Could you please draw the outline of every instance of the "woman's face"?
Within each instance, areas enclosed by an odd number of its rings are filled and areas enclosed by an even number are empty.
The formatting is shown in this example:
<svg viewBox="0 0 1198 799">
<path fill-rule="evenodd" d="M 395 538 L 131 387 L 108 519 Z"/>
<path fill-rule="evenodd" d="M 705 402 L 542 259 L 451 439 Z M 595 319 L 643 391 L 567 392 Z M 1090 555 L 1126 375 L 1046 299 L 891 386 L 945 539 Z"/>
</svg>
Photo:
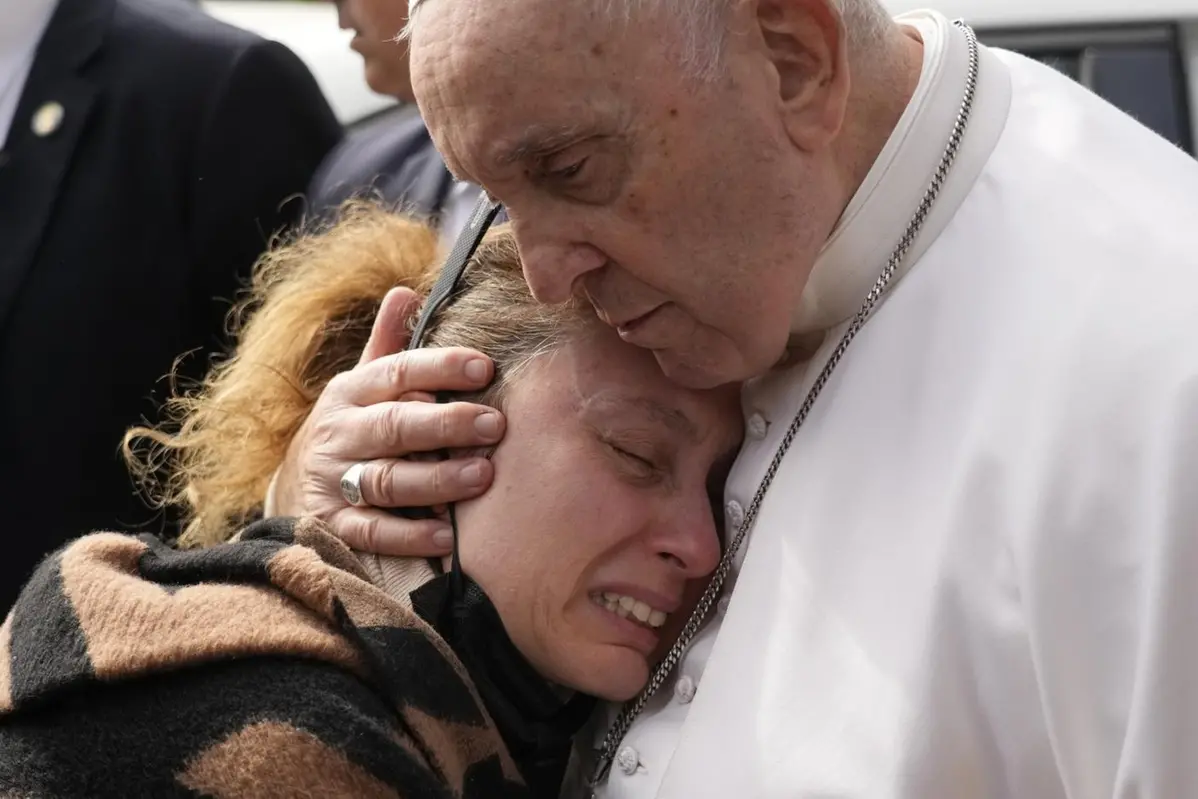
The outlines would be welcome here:
<svg viewBox="0 0 1198 799">
<path fill-rule="evenodd" d="M 635 695 L 648 680 L 649 670 L 685 622 L 722 552 L 717 520 L 723 483 L 743 436 L 738 388 L 690 391 L 666 380 L 650 352 L 623 343 L 612 329 L 596 325 L 559 350 L 536 360 L 510 382 L 505 399 L 508 432 L 493 456 L 496 480 L 485 496 L 458 507 L 463 569 L 485 590 L 503 619 L 508 635 L 539 672 L 556 683 L 619 702 Z"/>
</svg>

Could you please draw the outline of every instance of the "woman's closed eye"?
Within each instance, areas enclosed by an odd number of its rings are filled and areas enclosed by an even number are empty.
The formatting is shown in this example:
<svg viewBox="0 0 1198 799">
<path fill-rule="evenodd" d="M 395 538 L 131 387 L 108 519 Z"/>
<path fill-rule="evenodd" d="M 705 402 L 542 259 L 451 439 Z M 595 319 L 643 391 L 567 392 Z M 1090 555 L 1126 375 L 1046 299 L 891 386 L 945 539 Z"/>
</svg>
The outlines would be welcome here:
<svg viewBox="0 0 1198 799">
<path fill-rule="evenodd" d="M 606 446 L 618 456 L 624 466 L 628 468 L 639 478 L 648 480 L 660 476 L 662 470 L 651 456 L 639 454 L 622 445 L 607 441 Z"/>
</svg>

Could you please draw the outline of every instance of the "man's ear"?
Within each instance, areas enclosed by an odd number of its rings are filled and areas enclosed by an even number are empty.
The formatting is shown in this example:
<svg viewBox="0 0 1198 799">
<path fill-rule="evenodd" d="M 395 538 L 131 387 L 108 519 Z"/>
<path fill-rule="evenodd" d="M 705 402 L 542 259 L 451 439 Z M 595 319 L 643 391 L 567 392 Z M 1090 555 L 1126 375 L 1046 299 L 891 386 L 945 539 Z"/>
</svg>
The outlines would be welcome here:
<svg viewBox="0 0 1198 799">
<path fill-rule="evenodd" d="M 777 76 L 778 101 L 783 114 L 783 122 L 795 146 L 810 152 L 825 147 L 836 137 L 844 121 L 851 86 L 845 25 L 839 10 L 834 7 L 831 0 L 756 0 L 756 22 L 763 46 Z"/>
</svg>

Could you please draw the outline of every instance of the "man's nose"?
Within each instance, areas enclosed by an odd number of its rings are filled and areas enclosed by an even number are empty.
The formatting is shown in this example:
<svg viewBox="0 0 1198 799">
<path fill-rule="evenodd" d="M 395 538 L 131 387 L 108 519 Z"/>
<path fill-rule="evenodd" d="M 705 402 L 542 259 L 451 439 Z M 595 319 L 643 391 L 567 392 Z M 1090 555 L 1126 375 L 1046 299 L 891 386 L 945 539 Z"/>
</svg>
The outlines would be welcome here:
<svg viewBox="0 0 1198 799">
<path fill-rule="evenodd" d="M 531 233 L 522 235 L 520 227 L 516 227 L 515 231 L 525 277 L 534 298 L 543 303 L 559 303 L 570 299 L 583 276 L 604 266 L 607 259 L 601 252 L 589 244 L 573 242 L 565 239 L 540 238 Z"/>
</svg>

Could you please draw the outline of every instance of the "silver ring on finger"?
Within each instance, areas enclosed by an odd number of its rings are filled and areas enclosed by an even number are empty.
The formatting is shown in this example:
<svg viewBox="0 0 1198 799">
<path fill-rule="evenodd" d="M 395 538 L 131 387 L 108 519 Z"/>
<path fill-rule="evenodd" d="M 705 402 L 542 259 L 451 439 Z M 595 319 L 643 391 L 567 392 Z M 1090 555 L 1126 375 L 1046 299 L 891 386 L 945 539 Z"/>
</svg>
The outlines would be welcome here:
<svg viewBox="0 0 1198 799">
<path fill-rule="evenodd" d="M 349 467 L 340 478 L 340 491 L 346 502 L 355 507 L 362 507 L 371 505 L 364 499 L 361 488 L 361 479 L 366 466 L 366 462 L 358 462 Z"/>
</svg>

